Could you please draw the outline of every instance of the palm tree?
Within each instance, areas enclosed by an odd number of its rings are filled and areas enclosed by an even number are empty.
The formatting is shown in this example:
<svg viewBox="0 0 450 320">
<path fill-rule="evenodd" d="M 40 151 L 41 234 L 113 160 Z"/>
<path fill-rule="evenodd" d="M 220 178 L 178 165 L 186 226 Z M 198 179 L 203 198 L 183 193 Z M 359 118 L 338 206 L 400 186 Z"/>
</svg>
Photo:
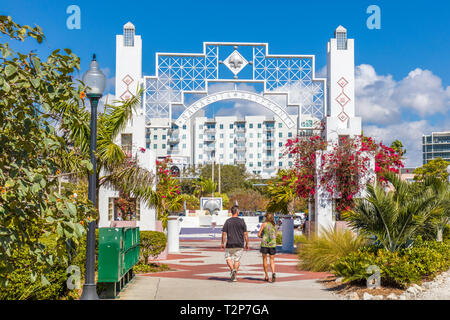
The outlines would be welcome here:
<svg viewBox="0 0 450 320">
<path fill-rule="evenodd" d="M 284 214 L 294 213 L 295 208 L 294 207 L 296 196 L 296 184 L 297 178 L 293 170 L 282 170 L 284 169 L 278 171 L 277 176 L 274 181 L 269 182 L 267 188 L 267 192 L 270 200 L 267 206 L 267 210 L 271 212 L 281 212 Z"/>
<path fill-rule="evenodd" d="M 347 212 L 344 217 L 354 229 L 358 230 L 362 234 L 368 236 L 376 236 L 377 240 L 388 250 L 395 251 L 404 246 L 418 235 L 423 225 L 429 221 L 439 204 L 431 188 L 425 188 L 419 194 L 414 191 L 414 186 L 402 180 L 395 174 L 390 172 L 386 174 L 386 177 L 394 189 L 390 190 L 379 184 L 375 185 L 367 184 L 367 196 L 362 199 L 357 199 L 355 207 L 352 211 Z"/>
<path fill-rule="evenodd" d="M 133 97 L 125 101 L 115 101 L 111 104 L 106 103 L 104 112 L 99 114 L 98 118 L 97 149 L 97 166 L 98 184 L 97 188 L 102 185 L 110 185 L 121 192 L 132 195 L 138 200 L 142 200 L 151 206 L 157 205 L 157 198 L 153 188 L 155 177 L 153 173 L 139 166 L 134 159 L 128 157 L 119 145 L 115 143 L 116 137 L 124 128 L 136 109 L 141 103 L 142 90 L 138 90 Z M 84 174 L 82 167 L 83 162 L 89 161 L 90 121 L 90 112 L 83 106 L 76 102 L 72 102 L 57 107 L 51 111 L 60 116 L 56 118 L 63 137 L 72 147 L 68 153 L 59 155 L 61 163 L 63 163 L 66 172 L 71 172 L 78 175 Z M 69 112 L 76 115 L 76 117 L 70 117 L 71 121 L 65 121 L 64 114 Z M 104 176 L 99 176 L 101 172 Z"/>
<path fill-rule="evenodd" d="M 214 182 L 210 179 L 201 177 L 201 178 L 197 180 L 194 182 L 196 186 L 194 193 L 195 194 L 200 197 L 213 194 L 217 188 L 217 183 Z"/>
<path fill-rule="evenodd" d="M 430 238 L 436 238 L 437 241 L 442 241 L 443 231 L 446 225 L 450 223 L 450 184 L 435 176 L 426 178 L 421 182 L 417 183 L 417 192 L 422 192 L 423 189 L 428 188 L 432 191 L 435 197 L 436 206 L 431 217 L 422 226 L 421 230 L 423 236 Z"/>
</svg>

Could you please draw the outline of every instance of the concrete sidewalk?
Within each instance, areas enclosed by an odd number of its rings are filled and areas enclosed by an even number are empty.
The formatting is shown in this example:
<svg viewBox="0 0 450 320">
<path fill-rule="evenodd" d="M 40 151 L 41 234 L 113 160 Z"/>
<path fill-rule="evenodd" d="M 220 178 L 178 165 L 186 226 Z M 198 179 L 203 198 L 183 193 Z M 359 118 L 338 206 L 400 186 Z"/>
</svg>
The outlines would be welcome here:
<svg viewBox="0 0 450 320">
<path fill-rule="evenodd" d="M 180 254 L 169 254 L 167 259 L 159 262 L 168 264 L 172 270 L 164 272 L 137 275 L 119 295 L 119 299 L 130 300 L 239 300 L 253 299 L 270 300 L 276 299 L 283 300 L 313 299 L 318 300 L 338 299 L 335 295 L 325 289 L 317 280 L 327 277 L 328 273 L 318 273 L 297 270 L 297 256 L 293 254 L 276 254 L 276 265 L 277 281 L 273 283 L 263 281 L 264 275 L 259 247 L 259 241 L 250 241 L 250 250 L 246 251 L 241 259 L 241 266 L 238 273 L 238 282 L 230 282 L 230 273 L 224 259 L 224 252 L 220 247 L 220 240 L 180 241 Z"/>
</svg>

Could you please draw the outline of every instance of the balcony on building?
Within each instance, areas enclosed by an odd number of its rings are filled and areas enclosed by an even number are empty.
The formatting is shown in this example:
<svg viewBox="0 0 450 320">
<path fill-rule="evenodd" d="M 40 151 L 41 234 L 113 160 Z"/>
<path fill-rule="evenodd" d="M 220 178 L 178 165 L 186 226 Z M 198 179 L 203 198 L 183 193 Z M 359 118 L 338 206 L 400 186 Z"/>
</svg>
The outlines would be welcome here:
<svg viewBox="0 0 450 320">
<path fill-rule="evenodd" d="M 263 137 L 263 141 L 274 141 L 275 137 L 272 135 L 266 135 Z"/>
<path fill-rule="evenodd" d="M 245 131 L 245 124 L 241 125 L 237 124 L 235 127 L 235 133 L 245 133 L 246 129 Z"/>
<path fill-rule="evenodd" d="M 245 142 L 246 140 L 246 138 L 244 134 L 239 134 L 235 136 L 235 142 Z"/>
<path fill-rule="evenodd" d="M 204 136 L 204 139 L 203 137 L 204 142 L 211 142 L 215 141 L 215 135 L 207 134 L 208 135 Z"/>
<path fill-rule="evenodd" d="M 268 162 L 270 163 L 275 161 L 275 157 L 273 156 L 265 156 L 263 160 L 263 162 Z"/>
<path fill-rule="evenodd" d="M 238 158 L 234 160 L 234 163 L 237 165 L 241 164 L 245 164 L 246 163 L 246 159 L 244 158 Z"/>
<path fill-rule="evenodd" d="M 235 146 L 235 150 L 238 151 L 244 151 L 246 150 L 246 146 L 242 144 L 238 144 Z"/>
<path fill-rule="evenodd" d="M 167 153 L 170 154 L 175 154 L 179 152 L 179 148 L 177 147 L 173 147 L 175 148 L 171 148 L 167 149 Z"/>
<path fill-rule="evenodd" d="M 205 152 L 214 152 L 215 150 L 215 144 L 208 144 L 210 145 L 205 145 L 203 149 L 204 149 Z"/>
<path fill-rule="evenodd" d="M 273 166 L 265 166 L 263 169 L 263 171 L 270 172 L 274 171 L 276 168 Z"/>
<path fill-rule="evenodd" d="M 180 139 L 179 140 L 179 135 L 171 135 L 170 137 L 169 135 L 168 142 L 168 143 L 172 145 L 175 144 L 179 143 Z"/>
</svg>

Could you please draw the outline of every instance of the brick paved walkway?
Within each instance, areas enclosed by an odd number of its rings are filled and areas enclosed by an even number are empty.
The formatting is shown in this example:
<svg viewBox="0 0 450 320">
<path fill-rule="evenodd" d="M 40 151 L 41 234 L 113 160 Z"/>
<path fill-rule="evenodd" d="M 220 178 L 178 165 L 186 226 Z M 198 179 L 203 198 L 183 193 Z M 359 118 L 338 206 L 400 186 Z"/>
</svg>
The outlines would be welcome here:
<svg viewBox="0 0 450 320">
<path fill-rule="evenodd" d="M 230 282 L 230 270 L 226 265 L 224 257 L 224 250 L 220 248 L 220 240 L 188 240 L 180 242 L 180 254 L 169 254 L 166 260 L 158 261 L 169 265 L 172 271 L 144 274 L 138 275 L 133 282 L 129 284 L 120 295 L 120 299 L 196 299 L 200 300 L 215 299 L 336 299 L 333 294 L 325 290 L 316 280 L 328 277 L 327 273 L 300 271 L 297 266 L 298 262 L 296 254 L 280 253 L 276 255 L 276 265 L 277 281 L 273 283 L 268 283 L 263 280 L 264 274 L 259 246 L 259 241 L 251 241 L 249 250 L 244 253 L 241 259 L 241 265 L 238 275 L 238 282 Z"/>
</svg>

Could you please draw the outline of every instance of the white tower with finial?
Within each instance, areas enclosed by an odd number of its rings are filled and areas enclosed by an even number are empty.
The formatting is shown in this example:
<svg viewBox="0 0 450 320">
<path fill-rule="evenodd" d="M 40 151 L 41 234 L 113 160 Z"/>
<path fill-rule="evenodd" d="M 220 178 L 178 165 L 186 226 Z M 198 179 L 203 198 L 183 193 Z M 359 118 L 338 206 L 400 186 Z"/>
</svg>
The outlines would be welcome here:
<svg viewBox="0 0 450 320">
<path fill-rule="evenodd" d="M 343 26 L 339 26 L 335 31 L 335 37 L 330 39 L 327 46 L 327 94 L 328 98 L 327 105 L 326 130 L 326 137 L 329 142 L 334 142 L 338 141 L 339 136 L 348 136 L 350 137 L 361 134 L 361 118 L 355 116 L 355 88 L 354 45 L 354 39 L 347 39 L 347 31 Z"/>
<path fill-rule="evenodd" d="M 129 99 L 133 95 L 135 94 L 142 77 L 142 43 L 141 36 L 135 34 L 135 27 L 130 21 L 123 26 L 123 35 L 116 35 L 116 62 L 115 85 L 115 93 L 116 99 L 125 100 Z"/>
</svg>

